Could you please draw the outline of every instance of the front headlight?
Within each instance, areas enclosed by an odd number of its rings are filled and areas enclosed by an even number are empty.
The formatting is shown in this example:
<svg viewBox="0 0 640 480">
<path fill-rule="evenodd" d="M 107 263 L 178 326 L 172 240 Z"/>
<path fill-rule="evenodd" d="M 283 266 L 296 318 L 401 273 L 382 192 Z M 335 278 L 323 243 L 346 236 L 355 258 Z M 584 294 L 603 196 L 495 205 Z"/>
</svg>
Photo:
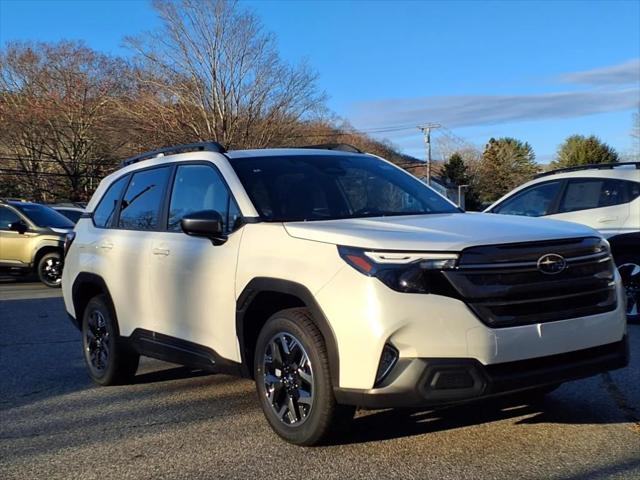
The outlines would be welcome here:
<svg viewBox="0 0 640 480">
<path fill-rule="evenodd" d="M 596 253 L 605 252 L 610 254 L 611 250 L 610 244 L 607 239 L 603 238 L 601 238 L 599 243 L 596 247 Z"/>
<path fill-rule="evenodd" d="M 338 250 L 341 257 L 352 267 L 365 275 L 375 277 L 394 290 L 407 293 L 429 293 L 433 291 L 435 282 L 440 283 L 439 272 L 443 270 L 453 269 L 457 266 L 458 255 L 454 253 L 426 252 L 385 252 L 367 251 L 363 249 L 339 246 Z"/>
</svg>

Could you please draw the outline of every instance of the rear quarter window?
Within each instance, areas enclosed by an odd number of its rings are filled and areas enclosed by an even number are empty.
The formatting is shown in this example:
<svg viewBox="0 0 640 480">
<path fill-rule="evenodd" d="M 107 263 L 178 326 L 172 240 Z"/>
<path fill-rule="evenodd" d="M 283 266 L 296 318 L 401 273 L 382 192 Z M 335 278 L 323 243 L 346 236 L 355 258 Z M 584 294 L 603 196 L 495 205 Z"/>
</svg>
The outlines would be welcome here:
<svg viewBox="0 0 640 480">
<path fill-rule="evenodd" d="M 93 214 L 93 219 L 95 226 L 105 228 L 110 226 L 115 214 L 118 202 L 121 196 L 128 179 L 128 174 L 111 184 L 101 199 Z"/>
</svg>

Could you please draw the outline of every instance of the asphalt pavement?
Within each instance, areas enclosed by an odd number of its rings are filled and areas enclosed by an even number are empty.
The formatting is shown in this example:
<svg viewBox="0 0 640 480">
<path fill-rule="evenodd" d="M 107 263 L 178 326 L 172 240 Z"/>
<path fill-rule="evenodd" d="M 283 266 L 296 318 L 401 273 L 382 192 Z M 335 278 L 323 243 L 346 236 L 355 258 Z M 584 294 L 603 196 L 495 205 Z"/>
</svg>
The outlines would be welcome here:
<svg viewBox="0 0 640 480">
<path fill-rule="evenodd" d="M 96 479 L 156 478 L 355 479 L 413 478 L 570 479 L 640 478 L 640 326 L 630 326 L 632 365 L 626 369 L 564 385 L 541 402 L 532 404 L 513 401 L 452 408 L 439 411 L 359 411 L 350 432 L 328 447 L 300 448 L 284 443 L 270 430 L 260 411 L 252 382 L 221 375 L 207 375 L 174 365 L 144 358 L 133 385 L 100 388 L 89 381 L 83 365 L 79 334 L 67 319 L 59 291 L 35 284 L 0 283 L 0 479 L 69 478 Z"/>
</svg>

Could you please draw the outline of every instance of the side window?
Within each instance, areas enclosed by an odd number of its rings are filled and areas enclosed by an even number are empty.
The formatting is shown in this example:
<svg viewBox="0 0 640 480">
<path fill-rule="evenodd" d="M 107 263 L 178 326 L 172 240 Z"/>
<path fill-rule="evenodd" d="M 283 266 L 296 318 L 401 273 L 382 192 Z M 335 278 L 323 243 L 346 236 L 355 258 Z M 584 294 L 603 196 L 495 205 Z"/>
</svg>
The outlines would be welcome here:
<svg viewBox="0 0 640 480">
<path fill-rule="evenodd" d="M 171 167 L 166 166 L 134 173 L 122 201 L 122 203 L 118 225 L 120 228 L 138 230 L 154 230 L 158 227 L 163 195 Z"/>
<path fill-rule="evenodd" d="M 93 221 L 96 226 L 104 228 L 110 225 L 117 207 L 117 203 L 121 195 L 128 178 L 128 174 L 113 183 L 107 190 L 100 201 L 93 214 Z"/>
<path fill-rule="evenodd" d="M 236 222 L 240 215 L 239 210 L 230 194 L 226 185 L 216 170 L 206 165 L 182 165 L 177 168 L 169 209 L 168 231 L 180 231 L 180 220 L 189 213 L 206 210 L 214 210 L 221 214 L 224 221 L 224 227 L 227 232 L 233 230 Z"/>
<path fill-rule="evenodd" d="M 493 213 L 516 215 L 521 215 L 535 217 L 547 215 L 560 187 L 560 181 L 552 181 L 536 186 L 527 189 L 509 198 L 492 210 Z"/>
<path fill-rule="evenodd" d="M 559 212 L 568 212 L 612 206 L 625 203 L 626 199 L 626 186 L 624 181 L 613 179 L 576 179 L 569 181 L 561 202 L 559 208 Z"/>
<path fill-rule="evenodd" d="M 6 207 L 0 206 L 0 230 L 9 230 L 9 227 L 12 223 L 20 221 L 20 217 L 13 211 Z"/>
</svg>

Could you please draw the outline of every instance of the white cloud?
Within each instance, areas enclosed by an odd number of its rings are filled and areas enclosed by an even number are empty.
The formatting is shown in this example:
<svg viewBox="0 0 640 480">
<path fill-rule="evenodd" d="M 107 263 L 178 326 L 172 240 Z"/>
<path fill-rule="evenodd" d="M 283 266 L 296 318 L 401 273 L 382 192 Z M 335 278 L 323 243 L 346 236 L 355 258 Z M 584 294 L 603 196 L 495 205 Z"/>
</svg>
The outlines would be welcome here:
<svg viewBox="0 0 640 480">
<path fill-rule="evenodd" d="M 603 91 L 586 91 L 521 95 L 484 95 L 427 97 L 407 99 L 390 99 L 356 104 L 351 117 L 354 123 L 369 128 L 398 125 L 417 125 L 427 120 L 441 123 L 450 128 L 498 124 L 516 121 L 579 117 L 592 114 L 625 110 L 636 108 L 640 102 L 640 88 Z"/>
<path fill-rule="evenodd" d="M 501 95 L 475 95 L 443 96 L 385 99 L 355 103 L 349 116 L 355 125 L 366 130 L 385 127 L 417 125 L 426 121 L 441 123 L 450 128 L 500 124 L 521 121 L 569 118 L 634 109 L 640 105 L 640 58 L 620 64 L 581 72 L 566 73 L 556 78 L 562 82 L 592 86 L 587 89 L 535 94 Z"/>
<path fill-rule="evenodd" d="M 640 84 L 640 59 L 634 59 L 627 62 L 615 65 L 584 71 L 563 74 L 558 77 L 559 80 L 565 83 L 599 86 L 624 85 L 634 84 L 636 85 Z"/>
</svg>

